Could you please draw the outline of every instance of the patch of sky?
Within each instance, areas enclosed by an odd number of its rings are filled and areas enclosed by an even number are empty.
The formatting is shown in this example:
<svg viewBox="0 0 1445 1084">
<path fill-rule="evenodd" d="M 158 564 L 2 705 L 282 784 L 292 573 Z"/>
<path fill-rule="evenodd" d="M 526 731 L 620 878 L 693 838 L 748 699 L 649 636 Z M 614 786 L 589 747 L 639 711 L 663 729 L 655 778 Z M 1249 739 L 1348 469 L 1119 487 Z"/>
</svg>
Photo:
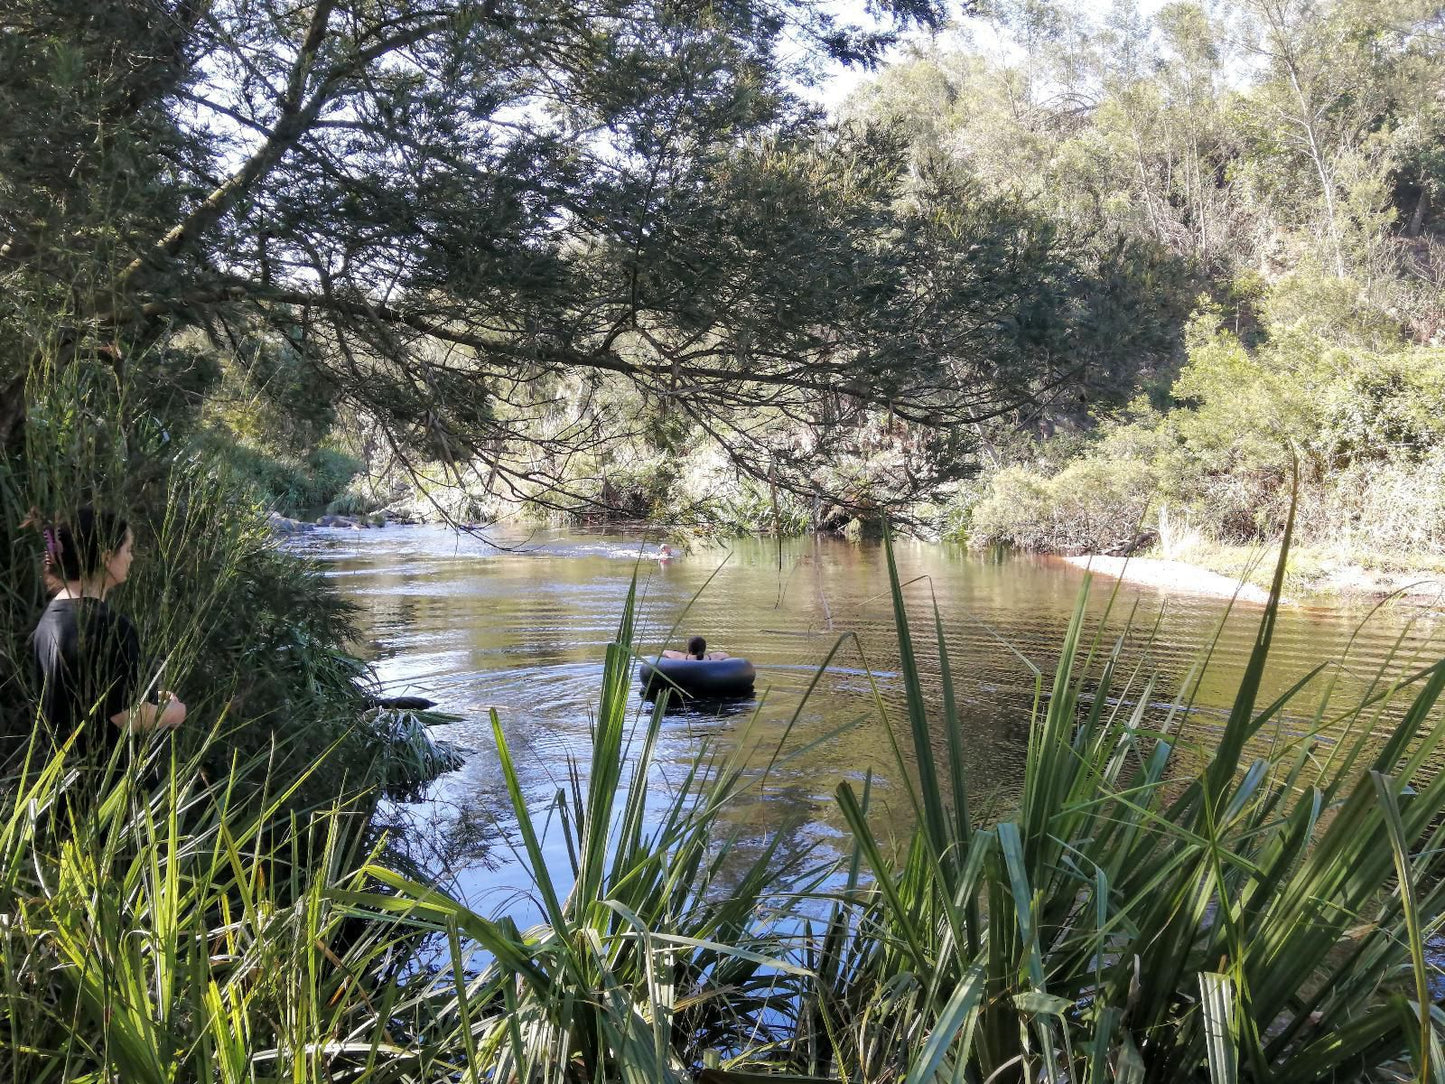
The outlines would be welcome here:
<svg viewBox="0 0 1445 1084">
<path fill-rule="evenodd" d="M 964 11 L 961 5 L 951 5 L 949 24 L 939 32 L 913 28 L 901 33 L 875 70 L 822 57 L 811 81 L 794 83 L 795 92 L 836 118 L 847 112 L 849 100 L 885 67 L 920 55 L 962 53 L 980 56 L 997 65 L 1015 66 L 1027 60 L 1030 50 L 1030 27 L 1050 12 L 1053 24 L 1072 28 L 1076 37 L 1110 28 L 1123 35 L 1138 35 L 1136 43 L 1162 49 L 1161 36 L 1152 19 L 1171 0 L 985 0 Z M 1257 33 L 1237 6 L 1204 0 L 1199 5 L 1224 25 L 1227 51 L 1221 74 L 1228 84 L 1239 87 L 1249 84 L 1258 72 L 1261 57 L 1254 44 Z M 840 24 L 852 24 L 875 32 L 891 29 L 892 23 L 865 0 L 840 0 L 825 6 Z"/>
</svg>

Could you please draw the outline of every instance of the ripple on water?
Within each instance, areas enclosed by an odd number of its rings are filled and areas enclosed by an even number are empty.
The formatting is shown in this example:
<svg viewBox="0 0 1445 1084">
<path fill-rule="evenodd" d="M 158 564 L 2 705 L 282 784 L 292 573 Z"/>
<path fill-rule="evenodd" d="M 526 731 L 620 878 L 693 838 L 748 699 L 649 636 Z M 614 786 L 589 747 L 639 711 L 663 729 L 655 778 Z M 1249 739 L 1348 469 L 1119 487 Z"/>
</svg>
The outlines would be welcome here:
<svg viewBox="0 0 1445 1084">
<path fill-rule="evenodd" d="M 751 658 L 759 670 L 758 702 L 673 713 L 667 717 L 654 779 L 660 796 L 704 745 L 756 765 L 815 742 L 805 757 L 792 760 L 765 793 L 732 813 L 752 833 L 803 816 L 818 834 L 842 829 L 830 796 L 839 780 L 872 778 L 882 794 L 897 771 L 874 691 L 901 741 L 907 726 L 885 566 L 879 548 L 821 539 L 736 541 L 729 551 L 703 551 L 665 566 L 637 559 L 639 538 L 598 532 L 498 532 L 506 551 L 433 527 L 393 527 L 377 532 L 337 532 L 305 543 L 360 609 L 362 643 L 387 690 L 419 691 L 462 719 L 445 736 L 474 750 L 462 770 L 439 780 L 416 813 L 442 833 L 471 838 L 508 809 L 487 713 L 496 708 L 527 792 L 544 804 L 566 780 L 567 758 L 587 752 L 606 643 L 613 637 L 634 571 L 640 584 L 639 651 L 654 652 L 677 626 L 673 640 L 700 631 L 714 647 Z M 1035 691 L 1034 669 L 1050 675 L 1084 574 L 1048 559 L 985 562 L 943 547 L 901 543 L 896 551 L 913 617 L 922 680 L 937 712 L 941 682 L 933 637 L 934 599 L 947 637 L 971 777 L 1006 795 L 1019 778 Z M 1155 700 L 1171 702 L 1205 646 L 1217 636 L 1215 665 L 1198 688 L 1199 732 L 1217 725 L 1257 631 L 1259 608 L 1240 609 L 1223 624 L 1224 600 L 1173 599 L 1122 588 L 1098 649 L 1107 652 L 1122 635 L 1120 673 L 1158 673 Z M 1364 694 L 1376 671 L 1402 672 L 1412 660 L 1439 649 L 1439 623 L 1405 607 L 1386 608 L 1357 632 L 1364 609 L 1311 607 L 1282 610 L 1263 696 L 1272 697 L 1321 661 L 1351 649 L 1335 687 L 1336 704 Z M 514 866 L 489 871 L 476 850 L 457 858 L 467 885 L 485 892 L 516 883 Z M 1113 584 L 1097 580 L 1090 613 L 1102 614 Z M 1314 711 L 1326 674 L 1301 698 L 1299 716 Z M 830 668 L 804 700 L 821 660 L 839 643 Z M 633 684 L 631 708 L 641 717 L 646 710 Z M 906 818 L 906 802 L 879 806 Z"/>
</svg>

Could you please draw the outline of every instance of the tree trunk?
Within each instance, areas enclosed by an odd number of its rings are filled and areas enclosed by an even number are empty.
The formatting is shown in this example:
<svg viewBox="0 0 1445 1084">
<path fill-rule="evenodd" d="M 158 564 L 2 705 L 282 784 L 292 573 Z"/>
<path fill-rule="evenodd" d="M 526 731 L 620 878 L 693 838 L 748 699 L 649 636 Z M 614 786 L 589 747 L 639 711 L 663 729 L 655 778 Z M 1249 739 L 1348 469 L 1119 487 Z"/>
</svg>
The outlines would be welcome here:
<svg viewBox="0 0 1445 1084">
<path fill-rule="evenodd" d="M 7 450 L 11 448 L 22 429 L 25 417 L 25 390 L 27 379 L 27 374 L 22 373 L 11 381 L 0 393 L 0 450 Z"/>
<path fill-rule="evenodd" d="M 1422 186 L 1420 195 L 1405 231 L 1405 236 L 1409 238 L 1418 238 L 1422 232 L 1424 219 L 1429 204 L 1429 187 Z"/>
</svg>

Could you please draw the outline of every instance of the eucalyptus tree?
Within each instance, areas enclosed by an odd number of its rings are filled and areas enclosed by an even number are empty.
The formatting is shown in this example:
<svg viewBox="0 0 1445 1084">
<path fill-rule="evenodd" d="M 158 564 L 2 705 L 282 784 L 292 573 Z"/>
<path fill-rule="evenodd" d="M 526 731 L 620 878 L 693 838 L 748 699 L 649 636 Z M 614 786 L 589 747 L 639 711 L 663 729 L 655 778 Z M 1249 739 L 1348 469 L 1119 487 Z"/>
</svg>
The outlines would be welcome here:
<svg viewBox="0 0 1445 1084">
<path fill-rule="evenodd" d="M 76 0 L 19 0 L 0 36 L 0 104 L 11 121 L 0 135 L 0 276 L 5 347 L 0 435 L 12 446 L 40 384 L 33 363 L 87 359 L 143 371 L 157 388 L 182 378 L 176 344 L 203 334 L 222 352 L 258 336 L 283 345 L 313 373 L 310 386 L 377 419 L 397 451 L 484 464 L 501 483 L 534 492 L 564 488 L 568 456 L 624 435 L 592 389 L 624 380 L 714 432 L 744 468 L 807 490 L 809 458 L 824 453 L 868 411 L 943 435 L 923 439 L 956 468 L 959 426 L 1068 383 L 1070 299 L 1053 287 L 1063 269 L 1047 227 L 942 180 L 920 182 L 896 140 L 830 129 L 799 94 L 824 57 L 873 64 L 892 35 L 842 23 L 822 3 L 443 0 L 138 0 L 98 6 Z M 882 6 L 897 26 L 937 27 L 945 14 L 937 0 L 894 0 Z"/>
<path fill-rule="evenodd" d="M 1439 174 L 1441 43 L 1445 19 L 1438 3 L 1403 0 L 1368 5 L 1345 0 L 1247 0 L 1238 35 L 1245 51 L 1257 61 L 1256 78 L 1239 104 L 1248 162 L 1244 173 L 1269 202 L 1268 213 L 1278 223 L 1298 224 L 1313 233 L 1320 263 L 1339 277 L 1352 277 L 1366 284 L 1400 275 L 1399 252 L 1393 236 L 1399 226 L 1407 236 L 1419 237 Z"/>
</svg>

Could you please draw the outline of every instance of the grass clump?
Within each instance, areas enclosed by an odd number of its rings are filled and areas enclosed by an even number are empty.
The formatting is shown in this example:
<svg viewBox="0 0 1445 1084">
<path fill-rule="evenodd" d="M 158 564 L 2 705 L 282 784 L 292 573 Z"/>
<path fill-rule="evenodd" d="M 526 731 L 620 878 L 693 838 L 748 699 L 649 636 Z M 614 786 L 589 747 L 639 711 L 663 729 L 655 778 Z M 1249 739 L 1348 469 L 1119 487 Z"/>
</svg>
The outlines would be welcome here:
<svg viewBox="0 0 1445 1084">
<path fill-rule="evenodd" d="M 356 809 L 344 804 L 301 819 L 290 809 L 298 781 L 271 790 L 265 764 L 238 760 L 224 779 L 207 786 L 200 758 L 180 756 L 173 747 L 150 750 L 163 763 L 166 785 L 150 787 L 141 759 L 113 771 L 98 803 L 69 801 L 73 777 L 59 757 L 6 779 L 0 844 L 0 1011 L 0 1075 L 11 1080 L 160 1081 L 318 1079 L 352 1058 L 344 1039 L 359 1027 L 369 1047 L 391 983 L 385 981 L 413 950 L 380 924 L 362 929 L 328 898 L 337 886 L 353 882 L 362 863 Z"/>
<path fill-rule="evenodd" d="M 332 506 L 349 492 L 348 486 L 361 469 L 361 461 L 342 452 L 327 448 L 312 449 L 301 455 L 261 451 L 223 439 L 218 439 L 210 455 L 218 462 L 224 463 L 233 476 L 261 503 L 286 516 L 316 515 L 319 510 L 335 511 Z"/>
<path fill-rule="evenodd" d="M 870 1079 L 1265 1080 L 1351 1079 L 1404 1062 L 1427 1075 L 1437 1041 L 1423 942 L 1445 911 L 1438 823 L 1445 808 L 1445 779 L 1432 769 L 1442 734 L 1434 724 L 1445 664 L 1422 667 L 1403 683 L 1380 677 L 1360 703 L 1333 706 L 1326 694 L 1302 727 L 1286 715 L 1311 680 L 1327 679 L 1325 663 L 1272 703 L 1259 702 L 1285 564 L 1282 558 L 1247 668 L 1223 729 L 1201 730 L 1183 698 L 1158 717 L 1153 678 L 1120 671 L 1120 647 L 1087 632 L 1081 596 L 1048 697 L 1038 697 L 1019 809 L 993 826 L 972 825 L 955 746 L 948 747 L 947 772 L 933 767 L 917 671 L 909 662 L 907 620 L 894 579 L 919 783 L 910 789 L 920 823 L 897 868 L 872 834 L 861 803 L 846 782 L 837 795 L 873 885 L 839 903 L 826 973 L 842 976 L 817 988 L 817 1014 L 832 1042 L 828 1065 Z M 1398 702 L 1398 721 L 1376 733 L 1387 702 Z M 952 734 L 958 717 L 945 702 L 944 721 Z"/>
<path fill-rule="evenodd" d="M 589 762 L 572 766 L 569 783 L 547 806 L 565 845 L 566 869 L 549 866 L 542 845 L 546 829 L 523 794 L 498 718 L 491 719 L 518 828 L 518 857 L 543 921 L 523 932 L 508 918 L 490 919 L 434 889 L 375 866 L 368 871 L 388 891 L 347 897 L 363 916 L 397 914 L 446 939 L 451 961 L 427 996 L 435 1001 L 434 1035 L 481 1080 L 682 1080 L 724 1050 L 737 1062 L 769 1068 L 772 1044 L 788 1036 L 806 968 L 792 959 L 795 900 L 819 888 L 828 871 L 807 852 L 786 853 L 780 832 L 739 861 L 744 839 L 718 830 L 724 807 L 751 786 L 738 757 L 720 758 L 704 749 L 671 797 L 656 801 L 651 771 L 666 705 L 659 703 L 636 731 L 629 726 L 632 600 L 630 596 L 618 636 L 608 649 Z M 479 953 L 488 962 L 474 970 Z"/>
</svg>

